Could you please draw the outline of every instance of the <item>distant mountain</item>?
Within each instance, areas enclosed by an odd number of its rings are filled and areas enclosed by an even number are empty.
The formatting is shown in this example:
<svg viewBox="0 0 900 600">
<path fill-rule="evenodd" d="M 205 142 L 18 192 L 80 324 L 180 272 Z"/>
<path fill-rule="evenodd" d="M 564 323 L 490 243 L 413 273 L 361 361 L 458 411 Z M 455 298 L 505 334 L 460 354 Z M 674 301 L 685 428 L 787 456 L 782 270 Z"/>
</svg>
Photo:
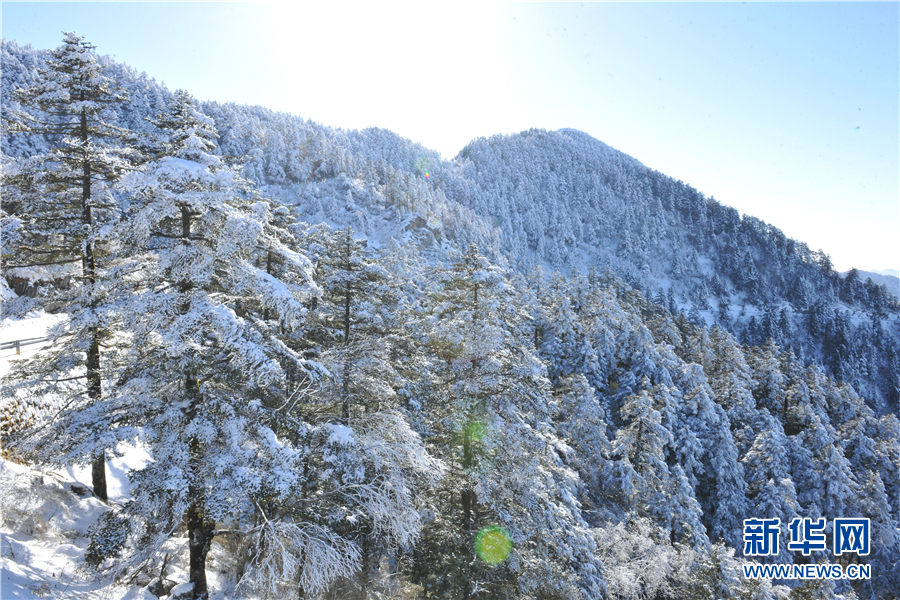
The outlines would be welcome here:
<svg viewBox="0 0 900 600">
<path fill-rule="evenodd" d="M 3 132 L 3 175 L 21 170 L 35 176 L 3 179 L 1 263 L 5 265 L 3 325 L 40 307 L 71 324 L 49 329 L 50 344 L 39 360 L 11 361 L 0 390 L 0 430 L 6 451 L 62 467 L 89 457 L 122 456 L 119 442 L 139 438 L 150 462 L 128 475 L 136 493 L 93 526 L 48 525 L 47 508 L 78 512 L 84 488 L 0 462 L 0 485 L 20 508 L 0 526 L 12 549 L 0 559 L 14 571 L 28 562 L 28 575 L 3 580 L 24 593 L 77 590 L 87 563 L 124 574 L 102 592 L 108 596 L 176 596 L 210 577 L 211 597 L 234 597 L 254 588 L 278 597 L 361 596 L 550 598 L 699 597 L 783 598 L 785 588 L 738 576 L 746 561 L 808 566 L 809 557 L 784 546 L 778 557 L 741 539 L 751 517 L 791 522 L 864 518 L 871 526 L 870 579 L 783 583 L 805 596 L 894 598 L 900 585 L 900 423 L 891 411 L 900 411 L 900 301 L 863 272 L 836 273 L 828 257 L 577 130 L 531 131 L 474 140 L 452 161 L 386 130 L 344 131 L 259 107 L 194 101 L 105 56 L 102 71 L 129 92 L 109 118 L 135 133 L 112 149 L 157 148 L 156 156 L 103 191 L 109 222 L 80 222 L 74 233 L 100 229 L 94 285 L 86 286 L 79 256 L 66 281 L 46 272 L 45 254 L 71 239 L 67 230 L 51 229 L 34 253 L 20 240 L 58 218 L 60 198 L 83 191 L 58 176 L 61 161 L 48 154 L 72 141 Z M 52 90 L 64 89 L 39 70 L 47 53 L 3 41 L 0 97 L 4 115 L 16 114 L 14 90 L 39 82 Z M 56 94 L 61 114 L 79 114 L 66 95 Z M 100 385 L 82 375 L 90 364 L 93 351 Z M 238 171 L 257 185 L 232 187 Z M 165 112 L 159 130 L 146 119 Z"/>
<path fill-rule="evenodd" d="M 467 202 L 477 214 L 488 216 L 501 229 L 501 250 L 518 267 L 527 270 L 536 265 L 563 270 L 608 267 L 674 313 L 685 312 L 697 323 L 718 324 L 749 344 L 762 344 L 768 339 L 826 367 L 839 378 L 851 383 L 877 404 L 896 402 L 895 383 L 872 385 L 871 347 L 896 348 L 900 335 L 897 298 L 887 288 L 867 279 L 840 278 L 827 255 L 787 236 L 777 228 L 706 197 L 688 185 L 651 169 L 581 132 L 566 130 L 551 132 L 534 130 L 513 135 L 474 140 L 456 158 L 468 187 Z M 893 365 L 891 350 L 874 362 Z"/>
<path fill-rule="evenodd" d="M 568 128 L 557 131 L 534 130 L 473 140 L 450 162 L 436 152 L 384 129 L 345 131 L 260 107 L 204 102 L 201 109 L 214 120 L 219 134 L 219 151 L 229 162 L 241 164 L 245 176 L 259 183 L 265 193 L 292 207 L 295 217 L 307 223 L 325 222 L 335 227 L 350 225 L 374 247 L 396 240 L 414 243 L 436 256 L 474 243 L 488 256 L 525 274 L 536 268 L 567 273 L 608 269 L 674 314 L 683 313 L 697 324 L 721 326 L 746 344 L 762 344 L 769 339 L 849 383 L 881 410 L 900 401 L 900 377 L 885 375 L 900 370 L 895 354 L 900 355 L 900 309 L 893 280 L 873 277 L 845 278 L 835 271 L 828 255 L 784 234 L 780 229 L 703 195 L 688 184 L 654 170 L 582 132 Z M 118 117 L 122 125 L 138 131 L 153 130 L 144 117 L 153 116 L 172 94 L 146 75 L 103 56 L 106 70 L 129 90 L 131 101 Z M 4 106 L 13 105 L 12 89 L 34 82 L 42 51 L 3 41 L 2 97 Z M 4 154 L 22 157 L 42 149 L 39 143 L 10 134 L 3 141 Z"/>
</svg>

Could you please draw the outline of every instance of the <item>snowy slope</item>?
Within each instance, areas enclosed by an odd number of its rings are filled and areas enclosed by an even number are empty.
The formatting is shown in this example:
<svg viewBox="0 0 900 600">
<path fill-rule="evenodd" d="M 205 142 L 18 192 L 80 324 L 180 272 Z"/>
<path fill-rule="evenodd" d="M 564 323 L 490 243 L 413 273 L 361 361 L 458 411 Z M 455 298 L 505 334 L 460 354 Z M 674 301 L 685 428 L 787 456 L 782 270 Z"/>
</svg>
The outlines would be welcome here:
<svg viewBox="0 0 900 600">
<path fill-rule="evenodd" d="M 0 594 L 5 599 L 17 598 L 72 597 L 90 592 L 94 587 L 77 572 L 86 547 L 88 529 L 107 508 L 93 497 L 82 497 L 78 492 L 87 491 L 80 487 L 73 488 L 73 482 L 57 474 L 43 473 L 2 459 L 0 463 L 0 490 L 4 505 L 2 529 L 0 533 Z"/>
<path fill-rule="evenodd" d="M 19 319 L 6 318 L 0 321 L 0 343 L 3 347 L 0 351 L 0 376 L 4 375 L 9 369 L 9 362 L 18 358 L 30 358 L 39 352 L 47 343 L 44 339 L 49 328 L 63 320 L 64 316 L 48 314 L 41 311 L 28 313 L 25 318 Z M 17 354 L 15 347 L 11 347 L 16 341 L 20 342 L 19 351 Z"/>
<path fill-rule="evenodd" d="M 739 549 L 740 519 L 774 505 L 785 520 L 789 514 L 823 515 L 821 486 L 826 483 L 829 515 L 868 514 L 893 532 L 900 477 L 889 459 L 864 481 L 853 479 L 872 458 L 856 450 L 871 447 L 887 458 L 898 455 L 896 418 L 879 418 L 848 386 L 837 386 L 809 362 L 819 361 L 866 396 L 880 410 L 897 398 L 897 309 L 875 285 L 835 274 L 828 259 L 759 220 L 743 215 L 575 130 L 537 131 L 473 141 L 454 162 L 442 161 L 432 152 L 386 131 L 341 132 L 259 108 L 206 103 L 218 127 L 221 154 L 243 159 L 246 174 L 260 183 L 264 194 L 283 204 L 277 210 L 298 233 L 319 222 L 335 230 L 352 225 L 377 264 L 386 265 L 394 258 L 377 252 L 394 243 L 419 250 L 424 259 L 396 272 L 410 310 L 397 317 L 430 339 L 409 338 L 411 382 L 375 380 L 379 403 L 400 389 L 423 428 L 439 427 L 444 403 L 455 394 L 448 340 L 482 335 L 466 324 L 486 319 L 496 331 L 508 331 L 512 353 L 498 352 L 472 377 L 464 396 L 501 398 L 504 414 L 495 414 L 504 469 L 486 469 L 482 487 L 516 492 L 478 500 L 529 544 L 549 544 L 563 550 L 522 579 L 545 580 L 551 565 L 565 565 L 593 589 L 595 566 L 586 531 L 602 540 L 624 514 L 651 511 L 665 543 L 678 539 L 706 556 L 709 541 L 720 538 Z M 84 566 L 88 527 L 129 499 L 128 470 L 166 465 L 168 448 L 157 445 L 152 458 L 140 448 L 123 447 L 109 459 L 111 508 L 89 498 L 87 467 L 51 474 L 8 463 L 0 464 L 0 489 L 4 497 L 2 597 L 171 597 L 185 590 L 185 538 L 171 537 L 160 560 L 121 587 L 97 584 Z M 238 598 L 235 579 L 246 564 L 219 539 L 206 565 L 214 598 Z M 338 357 L 325 332 L 335 300 L 324 293 L 301 340 L 311 356 Z M 432 268 L 472 243 L 511 275 L 500 284 L 502 270 L 472 249 L 469 265 L 484 265 L 460 279 L 446 280 Z M 54 316 L 35 314 L 2 324 L 3 341 L 39 336 Z M 324 287 L 352 270 L 327 261 L 337 244 L 312 242 L 309 249 Z M 420 543 L 449 559 L 421 565 L 440 572 L 461 554 L 446 543 L 452 530 L 436 526 Z M 463 294 L 452 300 L 453 287 L 467 280 L 479 282 L 472 297 L 488 304 L 462 319 Z M 326 447 L 353 445 L 350 427 L 329 422 Z M 428 510 L 436 521 L 460 508 L 438 494 Z M 900 545 L 878 547 L 880 565 L 895 565 Z M 743 347 L 720 329 L 693 327 L 691 321 L 732 330 L 752 345 Z M 371 295 L 356 315 L 369 322 L 379 299 Z M 514 385 L 507 400 L 496 389 L 497 372 Z M 617 543 L 610 543 L 603 558 L 613 574 Z M 608 579 L 611 587 L 634 578 L 630 569 Z M 645 297 L 603 270 L 605 266 L 645 293 Z M 565 274 L 543 278 L 533 267 L 555 269 Z M 300 463 L 277 462 L 289 476 Z M 136 407 L 146 413 L 145 399 L 166 398 L 149 392 Z M 227 383 L 253 379 L 252 368 Z M 453 310 L 430 312 L 437 300 Z M 649 528 L 634 537 L 645 540 L 653 536 Z M 507 357 L 524 356 L 525 369 Z M 149 106 L 147 89 L 135 93 Z M 145 485 L 169 480 L 153 475 Z M 221 485 L 232 496 L 239 486 Z M 218 464 L 235 465 L 230 454 Z M 330 393 L 327 381 L 315 392 Z"/>
<path fill-rule="evenodd" d="M 94 570 L 83 562 L 89 539 L 89 529 L 111 508 L 93 497 L 90 491 L 90 466 L 64 472 L 45 471 L 0 459 L 0 494 L 3 504 L 3 515 L 0 527 L 0 596 L 3 600 L 47 598 L 97 600 L 119 599 L 138 600 L 175 599 L 179 591 L 187 589 L 187 539 L 174 537 L 167 546 L 171 556 L 160 581 L 160 573 L 139 575 L 126 584 L 99 581 Z M 108 459 L 108 481 L 112 511 L 128 499 L 129 485 L 125 472 L 143 465 L 149 458 L 142 448 L 121 447 L 122 454 Z M 213 545 L 208 562 L 208 572 L 213 600 L 250 597 L 235 594 L 235 580 L 222 572 L 232 573 L 232 558 L 226 547 L 220 542 Z"/>
<path fill-rule="evenodd" d="M 0 494 L 3 498 L 3 521 L 0 530 L 0 595 L 4 600 L 16 598 L 103 598 L 116 597 L 146 600 L 152 596 L 118 586 L 99 586 L 84 568 L 83 560 L 88 541 L 89 528 L 111 508 L 93 497 L 84 479 L 85 472 L 79 469 L 77 478 L 70 473 L 43 471 L 0 459 Z M 128 465 L 135 466 L 146 457 L 138 451 L 110 461 L 111 489 L 114 503 L 125 500 L 121 493 L 127 490 L 127 481 L 121 477 Z M 91 477 L 88 468 L 87 481 Z"/>
</svg>

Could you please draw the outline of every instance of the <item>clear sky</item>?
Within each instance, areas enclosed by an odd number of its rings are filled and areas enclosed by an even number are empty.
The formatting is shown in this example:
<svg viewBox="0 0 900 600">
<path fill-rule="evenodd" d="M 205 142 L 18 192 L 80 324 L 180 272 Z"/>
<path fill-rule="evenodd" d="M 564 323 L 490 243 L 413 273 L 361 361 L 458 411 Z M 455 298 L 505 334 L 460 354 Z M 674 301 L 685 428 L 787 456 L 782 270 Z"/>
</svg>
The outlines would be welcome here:
<svg viewBox="0 0 900 600">
<path fill-rule="evenodd" d="M 109 54 L 175 89 L 185 88 L 197 98 L 261 105 L 342 128 L 384 127 L 452 157 L 472 138 L 533 128 L 577 128 L 743 212 L 774 224 L 790 236 L 830 253 L 837 268 L 900 269 L 900 3 L 435 3 L 395 4 L 383 3 L 20 3 L 3 1 L 2 36 L 45 49 L 60 45 L 63 31 L 75 31 Z"/>
</svg>

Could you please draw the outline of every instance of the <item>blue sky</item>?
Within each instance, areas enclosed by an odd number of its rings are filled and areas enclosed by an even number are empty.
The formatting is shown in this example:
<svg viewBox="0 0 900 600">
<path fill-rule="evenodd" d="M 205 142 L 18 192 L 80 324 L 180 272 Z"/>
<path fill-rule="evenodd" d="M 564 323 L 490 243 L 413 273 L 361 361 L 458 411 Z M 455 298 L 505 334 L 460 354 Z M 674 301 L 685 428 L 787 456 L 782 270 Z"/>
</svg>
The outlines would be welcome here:
<svg viewBox="0 0 900 600">
<path fill-rule="evenodd" d="M 472 138 L 533 128 L 577 128 L 741 211 L 773 223 L 788 234 L 830 254 L 838 268 L 900 269 L 900 3 L 640 3 L 351 4 L 176 3 L 20 3 L 2 2 L 2 37 L 44 48 L 59 46 L 64 29 L 84 36 L 102 52 L 198 98 L 261 105 L 344 128 L 385 127 L 452 157 Z"/>
</svg>

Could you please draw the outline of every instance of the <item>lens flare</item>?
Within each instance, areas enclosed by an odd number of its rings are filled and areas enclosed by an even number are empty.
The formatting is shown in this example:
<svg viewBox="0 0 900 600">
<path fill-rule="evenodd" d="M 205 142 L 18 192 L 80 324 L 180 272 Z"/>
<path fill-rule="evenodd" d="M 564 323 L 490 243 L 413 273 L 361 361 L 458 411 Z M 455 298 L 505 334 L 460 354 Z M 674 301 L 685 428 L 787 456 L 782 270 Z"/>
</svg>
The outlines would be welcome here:
<svg viewBox="0 0 900 600">
<path fill-rule="evenodd" d="M 474 442 L 479 442 L 484 439 L 487 433 L 487 428 L 484 423 L 478 420 L 471 420 L 466 427 L 466 432 L 470 440 Z"/>
<path fill-rule="evenodd" d="M 486 563 L 491 565 L 495 565 L 504 561 L 508 556 L 512 548 L 513 543 L 508 533 L 504 528 L 496 526 L 488 526 L 480 530 L 475 539 L 475 549 L 477 556 Z"/>
</svg>

